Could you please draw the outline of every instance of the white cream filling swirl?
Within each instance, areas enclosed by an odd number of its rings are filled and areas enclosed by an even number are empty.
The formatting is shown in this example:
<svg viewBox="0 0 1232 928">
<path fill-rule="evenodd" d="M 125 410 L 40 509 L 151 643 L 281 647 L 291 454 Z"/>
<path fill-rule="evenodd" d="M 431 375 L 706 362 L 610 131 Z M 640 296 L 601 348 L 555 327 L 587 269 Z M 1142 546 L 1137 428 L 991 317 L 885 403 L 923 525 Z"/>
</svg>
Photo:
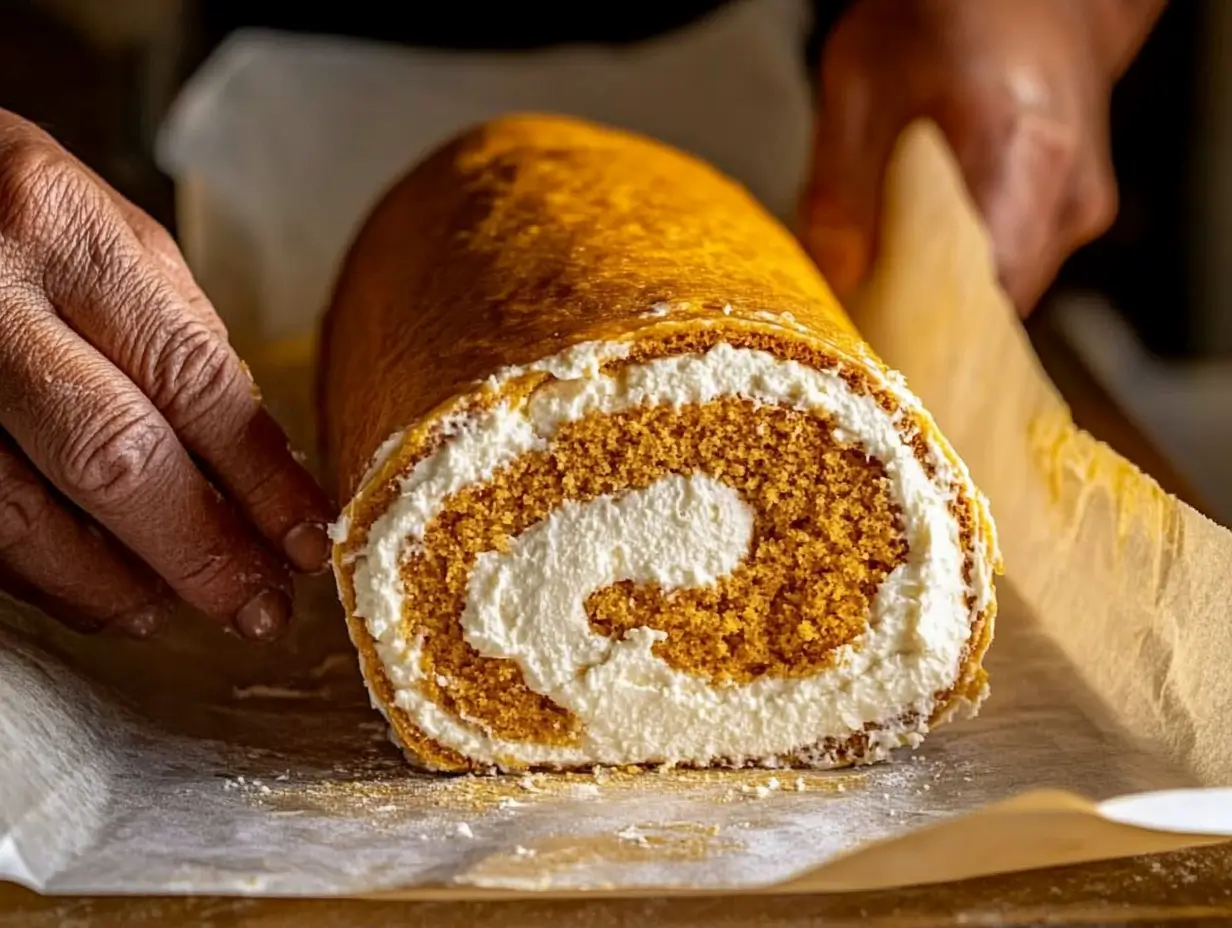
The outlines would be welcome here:
<svg viewBox="0 0 1232 928">
<path fill-rule="evenodd" d="M 836 371 L 819 370 L 760 351 L 719 344 L 705 353 L 673 356 L 625 366 L 616 377 L 598 373 L 596 365 L 570 365 L 577 378 L 550 380 L 521 405 L 505 402 L 456 424 L 441 445 L 401 480 L 401 493 L 372 525 L 354 566 L 355 615 L 363 619 L 396 695 L 394 700 L 429 738 L 479 763 L 574 767 L 595 764 L 771 760 L 912 712 L 928 717 L 936 694 L 955 684 L 970 633 L 970 592 L 982 610 L 991 592 L 991 565 L 979 550 L 971 585 L 963 579 L 964 553 L 958 523 L 950 511 L 955 475 L 943 455 L 935 452 L 931 478 L 890 415 L 872 396 L 855 393 Z M 857 442 L 886 469 L 890 499 L 901 510 L 909 554 L 878 588 L 865 632 L 837 650 L 833 665 L 805 678 L 761 678 L 745 684 L 718 684 L 671 667 L 651 652 L 665 633 L 642 627 L 615 641 L 591 630 L 583 605 L 588 594 L 620 580 L 658 583 L 668 589 L 710 584 L 736 567 L 748 553 L 754 514 L 734 489 L 702 474 L 668 476 L 643 489 L 563 505 L 515 538 L 506 551 L 481 553 L 472 569 L 462 623 L 465 639 L 484 656 L 515 660 L 530 688 L 572 712 L 581 722 L 580 740 L 569 747 L 505 740 L 445 711 L 422 692 L 421 638 L 404 634 L 401 563 L 454 493 L 486 479 L 530 450 L 546 448 L 562 425 L 595 413 L 614 414 L 645 404 L 701 404 L 729 395 L 824 415 L 834 420 L 836 440 Z M 919 403 L 894 380 L 880 383 L 908 409 Z M 619 353 L 610 345 L 597 345 L 595 354 L 607 358 Z"/>
</svg>

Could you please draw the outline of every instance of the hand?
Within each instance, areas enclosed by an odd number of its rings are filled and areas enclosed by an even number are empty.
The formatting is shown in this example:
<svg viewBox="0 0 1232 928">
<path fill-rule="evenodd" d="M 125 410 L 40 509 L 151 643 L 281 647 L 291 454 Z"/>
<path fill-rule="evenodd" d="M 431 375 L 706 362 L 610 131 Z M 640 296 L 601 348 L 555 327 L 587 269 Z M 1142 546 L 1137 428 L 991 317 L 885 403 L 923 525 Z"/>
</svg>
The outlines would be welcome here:
<svg viewBox="0 0 1232 928">
<path fill-rule="evenodd" d="M 1117 211 L 1117 191 L 1109 153 L 1109 107 L 1112 87 L 1141 44 L 1162 7 L 1162 0 L 857 0 L 833 30 L 823 51 L 813 169 L 800 220 L 803 239 L 839 296 L 848 297 L 868 272 L 875 250 L 880 189 L 886 164 L 899 133 L 918 116 L 937 121 L 957 156 L 971 194 L 987 223 L 1002 284 L 1025 317 L 1071 253 L 1107 230 Z"/>
<path fill-rule="evenodd" d="M 284 434 L 263 408 L 246 368 L 230 348 L 224 326 L 194 281 L 170 235 L 35 126 L 0 109 L 0 586 L 86 632 L 111 626 L 142 637 L 162 624 L 176 595 L 250 640 L 273 639 L 290 621 L 290 566 L 308 572 L 324 568 L 329 548 L 324 526 L 331 514 L 328 499 L 293 458 Z"/>
</svg>

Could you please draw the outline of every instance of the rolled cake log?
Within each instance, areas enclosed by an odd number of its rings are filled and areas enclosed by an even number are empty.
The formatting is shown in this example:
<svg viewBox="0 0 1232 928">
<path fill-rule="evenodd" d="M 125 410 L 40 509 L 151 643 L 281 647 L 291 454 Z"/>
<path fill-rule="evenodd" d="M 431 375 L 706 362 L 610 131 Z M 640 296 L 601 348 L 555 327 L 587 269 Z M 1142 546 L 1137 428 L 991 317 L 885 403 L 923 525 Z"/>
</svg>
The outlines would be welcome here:
<svg viewBox="0 0 1232 928">
<path fill-rule="evenodd" d="M 333 568 L 372 697 L 413 764 L 444 771 L 634 764 L 835 766 L 881 759 L 892 747 L 917 745 L 930 726 L 975 712 L 988 689 L 980 661 L 992 637 L 997 556 L 991 517 L 961 462 L 902 380 L 873 357 L 796 241 L 741 188 L 691 157 L 640 137 L 559 118 L 514 116 L 469 131 L 413 170 L 375 208 L 349 253 L 324 327 L 320 383 L 325 457 L 347 504 L 336 528 Z"/>
</svg>

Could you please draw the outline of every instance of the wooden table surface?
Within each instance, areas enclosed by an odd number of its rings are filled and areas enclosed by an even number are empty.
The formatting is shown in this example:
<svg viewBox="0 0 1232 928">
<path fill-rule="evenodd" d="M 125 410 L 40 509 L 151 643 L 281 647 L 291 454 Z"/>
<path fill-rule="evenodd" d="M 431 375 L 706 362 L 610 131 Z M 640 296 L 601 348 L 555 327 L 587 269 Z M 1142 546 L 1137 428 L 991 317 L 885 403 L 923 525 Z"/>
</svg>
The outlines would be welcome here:
<svg viewBox="0 0 1232 928">
<path fill-rule="evenodd" d="M 0 885 L 0 928 L 119 928 L 188 925 L 318 928 L 389 928 L 424 925 L 439 928 L 549 928 L 556 926 L 654 926 L 658 928 L 784 928 L 799 925 L 864 925 L 873 928 L 911 928 L 928 925 L 1137 924 L 1232 924 L 1232 845 L 1202 850 L 988 878 L 941 886 L 843 895 L 721 897 L 607 901 L 533 901 L 510 903 L 439 903 L 199 898 L 45 898 L 14 887 Z"/>
<path fill-rule="evenodd" d="M 430 925 L 434 928 L 548 926 L 709 926 L 725 928 L 818 924 L 874 926 L 1082 924 L 1232 924 L 1232 844 L 1197 851 L 980 879 L 959 884 L 844 895 L 718 897 L 609 901 L 532 901 L 512 903 L 439 903 L 199 898 L 44 898 L 14 886 L 0 884 L 0 928 L 108 928 L 186 925 L 334 928 Z M 1155 477 L 1165 488 L 1201 509 L 1201 502 L 1169 463 L 1112 402 L 1044 314 L 1032 322 L 1032 336 L 1045 367 L 1072 406 L 1076 421 Z"/>
</svg>

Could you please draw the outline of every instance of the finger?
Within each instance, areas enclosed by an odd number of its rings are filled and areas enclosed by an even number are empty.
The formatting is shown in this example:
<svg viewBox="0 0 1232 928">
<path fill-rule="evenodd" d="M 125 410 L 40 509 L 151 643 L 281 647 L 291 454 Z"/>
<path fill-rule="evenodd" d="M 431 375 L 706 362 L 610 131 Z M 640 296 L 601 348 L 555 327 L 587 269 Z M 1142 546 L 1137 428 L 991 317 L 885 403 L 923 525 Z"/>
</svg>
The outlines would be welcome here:
<svg viewBox="0 0 1232 928">
<path fill-rule="evenodd" d="M 301 571 L 316 572 L 326 567 L 330 548 L 326 527 L 333 513 L 328 498 L 294 456 L 284 432 L 263 407 L 246 368 L 228 344 L 167 278 L 145 260 L 145 248 L 126 225 L 108 220 L 114 205 L 92 189 L 78 195 L 85 201 L 96 194 L 84 211 L 93 216 L 74 246 L 48 257 L 47 293 L 64 319 L 134 382 L 255 527 Z"/>
<path fill-rule="evenodd" d="M 1118 191 L 1110 159 L 1089 154 L 1080 156 L 1078 163 L 1071 167 L 1062 193 L 1058 196 L 1050 234 L 1040 247 L 1039 258 L 1012 277 L 1011 292 L 1024 318 L 1029 314 L 1048 290 L 1068 259 L 1080 248 L 1106 232 L 1116 217 L 1118 206 Z"/>
<path fill-rule="evenodd" d="M 1119 209 L 1119 195 L 1107 123 L 1093 116 L 1087 124 L 1093 128 L 1093 136 L 1090 143 L 1080 148 L 1078 159 L 1071 173 L 1062 205 L 1059 222 L 1062 238 L 1070 252 L 1089 243 L 1107 232 L 1115 220 Z"/>
<path fill-rule="evenodd" d="M 953 113 L 942 114 L 942 126 L 954 147 L 969 190 L 986 224 L 1001 283 L 1022 316 L 1027 316 L 1055 276 L 1068 243 L 1060 241 L 1058 225 L 1077 146 L 1075 129 L 1053 118 L 1007 105 L 1000 109 L 984 101 L 979 118 Z"/>
<path fill-rule="evenodd" d="M 93 632 L 111 627 L 136 637 L 147 637 L 162 627 L 170 613 L 170 604 L 161 584 L 127 560 L 102 532 L 67 510 L 6 437 L 0 439 L 0 571 L 7 589 L 78 631 Z"/>
<path fill-rule="evenodd" d="M 164 228 L 120 193 L 103 178 L 61 146 L 54 138 L 26 121 L 16 118 L 15 125 L 3 121 L 4 112 L 0 109 L 0 129 L 9 128 L 7 140 L 0 138 L 0 150 L 4 150 L 7 170 L 5 180 L 16 178 L 21 193 L 13 198 L 18 209 L 27 213 L 34 212 L 39 224 L 46 228 L 46 216 L 28 208 L 35 192 L 46 192 L 48 187 L 61 186 L 61 197 L 70 189 L 80 190 L 83 185 L 72 181 L 87 180 L 106 195 L 154 260 L 160 265 L 174 286 L 181 290 L 187 302 L 201 313 L 203 322 L 225 339 L 227 330 L 195 281 L 178 247 Z M 11 208 L 14 203 L 4 203 L 4 207 Z"/>
<path fill-rule="evenodd" d="M 841 87 L 823 87 L 821 107 L 816 124 L 812 168 L 803 202 L 800 224 L 802 240 L 829 283 L 840 297 L 848 297 L 866 277 L 874 257 L 883 176 L 899 126 L 891 113 L 875 111 L 873 87 L 863 78 L 853 74 L 845 79 Z"/>
<path fill-rule="evenodd" d="M 197 283 L 178 245 L 164 227 L 120 193 L 90 167 L 66 152 L 80 170 L 108 195 L 116 209 L 121 214 L 139 242 L 158 263 L 162 271 L 184 300 L 189 309 L 200 316 L 201 322 L 223 341 L 228 340 L 227 329 L 211 303 Z"/>
<path fill-rule="evenodd" d="M 0 423 L 53 485 L 96 520 L 159 575 L 186 601 L 253 640 L 276 637 L 290 620 L 289 580 L 282 564 L 250 531 L 194 464 L 165 420 L 136 387 L 52 313 L 32 300 L 19 302 L 2 307 L 7 336 L 0 341 Z"/>
<path fill-rule="evenodd" d="M 224 342 L 229 342 L 228 330 L 204 292 L 197 283 L 179 247 L 168 232 L 143 211 L 112 190 L 113 202 L 140 243 L 157 263 L 160 269 L 183 300 L 184 304 L 215 337 Z"/>
</svg>

